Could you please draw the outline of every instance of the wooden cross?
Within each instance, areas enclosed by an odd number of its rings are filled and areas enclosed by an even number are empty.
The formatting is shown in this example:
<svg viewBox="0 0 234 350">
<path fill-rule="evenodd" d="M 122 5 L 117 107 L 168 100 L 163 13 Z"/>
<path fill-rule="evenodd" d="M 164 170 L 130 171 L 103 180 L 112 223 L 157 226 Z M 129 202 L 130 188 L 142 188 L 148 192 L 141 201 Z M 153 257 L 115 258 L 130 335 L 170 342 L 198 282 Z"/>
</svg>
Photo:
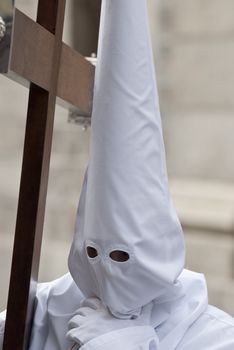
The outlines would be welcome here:
<svg viewBox="0 0 234 350">
<path fill-rule="evenodd" d="M 12 264 L 3 350 L 19 350 L 26 349 L 28 345 L 28 332 L 29 332 L 37 281 L 42 237 L 50 159 L 56 97 L 60 101 L 79 110 L 82 115 L 90 115 L 92 106 L 92 97 L 94 74 L 94 67 L 81 55 L 66 45 L 62 41 L 65 6 L 66 0 L 38 0 L 37 22 L 35 22 L 14 7 L 12 0 L 0 0 L 0 9 L 4 12 L 0 15 L 3 20 L 0 24 L 0 71 L 13 79 L 29 86 L 29 96 L 26 127 L 22 169 Z M 12 30 L 9 22 L 13 20 Z"/>
</svg>

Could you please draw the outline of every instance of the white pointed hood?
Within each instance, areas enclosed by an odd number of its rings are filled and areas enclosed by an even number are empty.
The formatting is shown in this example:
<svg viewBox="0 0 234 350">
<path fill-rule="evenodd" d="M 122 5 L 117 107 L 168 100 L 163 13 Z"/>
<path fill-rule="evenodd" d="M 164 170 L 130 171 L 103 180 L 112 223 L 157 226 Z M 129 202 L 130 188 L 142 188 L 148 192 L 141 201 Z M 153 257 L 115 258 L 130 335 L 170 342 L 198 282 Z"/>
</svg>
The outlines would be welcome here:
<svg viewBox="0 0 234 350">
<path fill-rule="evenodd" d="M 153 300 L 161 301 L 165 298 L 175 298 L 177 287 L 177 279 L 184 266 L 184 245 L 181 227 L 170 198 L 167 178 L 164 147 L 157 91 L 148 24 L 147 6 L 145 0 L 103 0 L 102 5 L 100 31 L 93 104 L 90 161 L 83 188 L 78 210 L 75 236 L 69 258 L 69 267 L 74 280 L 86 296 L 97 296 L 109 307 L 113 314 L 125 316 L 137 314 L 142 306 Z"/>
</svg>

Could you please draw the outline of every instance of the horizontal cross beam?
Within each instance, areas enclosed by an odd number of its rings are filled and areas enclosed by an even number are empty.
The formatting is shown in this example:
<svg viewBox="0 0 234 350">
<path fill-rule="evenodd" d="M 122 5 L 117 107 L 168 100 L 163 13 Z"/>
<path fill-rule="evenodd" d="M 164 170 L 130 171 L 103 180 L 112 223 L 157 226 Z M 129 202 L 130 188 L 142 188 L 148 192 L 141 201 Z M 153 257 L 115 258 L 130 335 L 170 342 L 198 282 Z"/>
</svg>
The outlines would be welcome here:
<svg viewBox="0 0 234 350">
<path fill-rule="evenodd" d="M 8 38 L 1 40 L 0 45 L 1 56 L 0 57 L 0 73 L 4 73 L 10 78 L 28 86 L 31 82 L 48 91 L 50 87 L 50 73 L 52 69 L 53 62 L 52 57 L 55 38 L 53 34 L 14 7 L 13 14 L 13 21 L 12 30 L 8 32 Z M 63 43 L 61 53 L 61 58 L 58 81 L 57 94 L 60 104 L 70 107 L 73 107 L 83 115 L 90 115 L 92 107 L 93 88 L 95 67 L 89 62 L 79 53 Z"/>
</svg>

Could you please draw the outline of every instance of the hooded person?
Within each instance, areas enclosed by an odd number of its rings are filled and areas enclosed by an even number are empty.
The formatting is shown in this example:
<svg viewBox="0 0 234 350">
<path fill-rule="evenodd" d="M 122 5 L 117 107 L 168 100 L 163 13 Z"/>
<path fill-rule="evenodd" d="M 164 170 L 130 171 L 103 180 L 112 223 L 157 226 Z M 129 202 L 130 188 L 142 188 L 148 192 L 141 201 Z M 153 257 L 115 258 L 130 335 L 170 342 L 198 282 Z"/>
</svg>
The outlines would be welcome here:
<svg viewBox="0 0 234 350">
<path fill-rule="evenodd" d="M 189 327 L 207 307 L 207 292 L 204 276 L 184 272 L 184 243 L 182 229 L 171 200 L 169 193 L 158 96 L 148 22 L 147 4 L 145 0 L 103 0 L 102 4 L 97 64 L 95 78 L 91 133 L 90 160 L 84 183 L 78 210 L 75 234 L 69 257 L 69 269 L 75 282 L 86 298 L 90 299 L 70 322 L 68 337 L 82 344 L 99 336 L 105 336 L 106 330 L 113 331 L 121 329 L 124 347 L 129 338 L 139 341 L 142 333 L 142 339 L 152 340 L 151 347 L 157 349 L 160 342 L 160 348 L 175 349 Z M 113 341 L 120 346 L 121 342 L 118 331 L 115 338 L 112 331 Z M 86 328 L 86 322 L 91 323 L 93 317 L 95 331 L 91 326 Z M 163 339 L 165 328 L 167 322 L 167 339 Z M 87 308 L 94 310 L 90 315 L 86 315 Z M 100 315 L 103 307 L 103 320 Z"/>
<path fill-rule="evenodd" d="M 109 308 L 113 315 L 123 317 L 138 316 L 142 306 L 155 299 L 161 300 L 170 289 L 172 295 L 180 289 L 177 280 L 184 266 L 184 243 L 181 227 L 170 198 L 168 187 L 162 130 L 151 47 L 149 37 L 146 2 L 141 0 L 104 0 L 102 5 L 98 53 L 98 62 L 96 68 L 91 133 L 90 158 L 77 217 L 76 231 L 69 259 L 69 267 L 73 278 L 86 297 L 97 296 Z"/>
<path fill-rule="evenodd" d="M 78 209 L 75 233 L 69 257 L 70 274 L 50 283 L 39 285 L 29 350 L 61 350 L 79 348 L 83 350 L 117 350 L 121 349 L 132 350 L 234 350 L 234 322 L 230 316 L 207 304 L 207 294 L 206 283 L 203 275 L 184 270 L 184 248 L 183 233 L 169 194 L 160 113 L 148 24 L 146 0 L 102 0 L 98 56 L 95 79 L 91 134 L 90 162 L 85 177 Z"/>
</svg>

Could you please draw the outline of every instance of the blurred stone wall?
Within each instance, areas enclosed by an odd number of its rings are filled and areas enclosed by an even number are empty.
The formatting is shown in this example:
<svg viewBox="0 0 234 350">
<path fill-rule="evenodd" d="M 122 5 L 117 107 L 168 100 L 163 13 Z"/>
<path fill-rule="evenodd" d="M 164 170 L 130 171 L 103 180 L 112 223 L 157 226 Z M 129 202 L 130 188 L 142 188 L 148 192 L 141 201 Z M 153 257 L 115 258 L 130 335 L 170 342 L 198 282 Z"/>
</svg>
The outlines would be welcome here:
<svg viewBox="0 0 234 350">
<path fill-rule="evenodd" d="M 234 4 L 232 0 L 225 0 L 221 2 L 217 0 L 178 0 L 174 1 L 160 0 L 158 14 L 160 14 L 160 38 L 155 36 L 158 46 L 155 53 L 157 68 L 161 90 L 161 98 L 164 117 L 165 136 L 168 154 L 168 167 L 169 175 L 179 177 L 193 177 L 207 179 L 234 181 L 234 158 L 230 154 L 233 144 L 233 129 L 234 121 L 233 117 L 234 105 L 233 93 L 234 89 L 233 77 L 234 73 L 234 47 L 233 43 L 234 33 Z"/>
<path fill-rule="evenodd" d="M 234 28 L 234 3 L 230 0 L 174 0 L 148 0 L 150 20 L 161 106 L 168 167 L 171 190 L 177 210 L 184 228 L 187 248 L 187 267 L 197 271 L 205 272 L 209 285 L 211 302 L 234 314 L 234 265 L 234 244 L 233 240 L 234 224 L 234 158 L 231 153 L 234 146 L 233 135 L 234 126 L 232 94 L 234 90 L 233 75 L 234 48 L 233 44 Z M 76 209 L 84 171 L 88 161 L 89 130 L 85 132 L 75 125 L 67 123 L 68 111 L 57 106 L 56 113 L 53 146 L 40 271 L 40 280 L 49 280 L 57 277 L 67 271 L 67 256 L 73 233 Z M 4 77 L 0 76 L 0 248 L 0 307 L 5 308 L 15 222 L 27 102 L 27 90 Z M 66 43 L 73 44 L 71 35 L 75 20 L 71 14 L 74 10 L 71 1 L 67 1 L 67 7 L 64 36 Z M 36 1 L 28 0 L 17 0 L 16 5 L 34 19 L 36 15 Z"/>
<path fill-rule="evenodd" d="M 234 44 L 234 2 L 230 0 L 225 0 L 221 2 L 217 0 L 161 0 L 157 1 L 149 0 L 152 30 L 154 41 L 154 49 L 166 148 L 168 169 L 171 190 L 179 217 L 184 228 L 187 250 L 187 267 L 205 273 L 207 278 L 210 296 L 210 302 L 234 314 L 234 158 L 232 151 L 234 147 L 234 101 L 233 97 L 234 87 Z"/>
</svg>

